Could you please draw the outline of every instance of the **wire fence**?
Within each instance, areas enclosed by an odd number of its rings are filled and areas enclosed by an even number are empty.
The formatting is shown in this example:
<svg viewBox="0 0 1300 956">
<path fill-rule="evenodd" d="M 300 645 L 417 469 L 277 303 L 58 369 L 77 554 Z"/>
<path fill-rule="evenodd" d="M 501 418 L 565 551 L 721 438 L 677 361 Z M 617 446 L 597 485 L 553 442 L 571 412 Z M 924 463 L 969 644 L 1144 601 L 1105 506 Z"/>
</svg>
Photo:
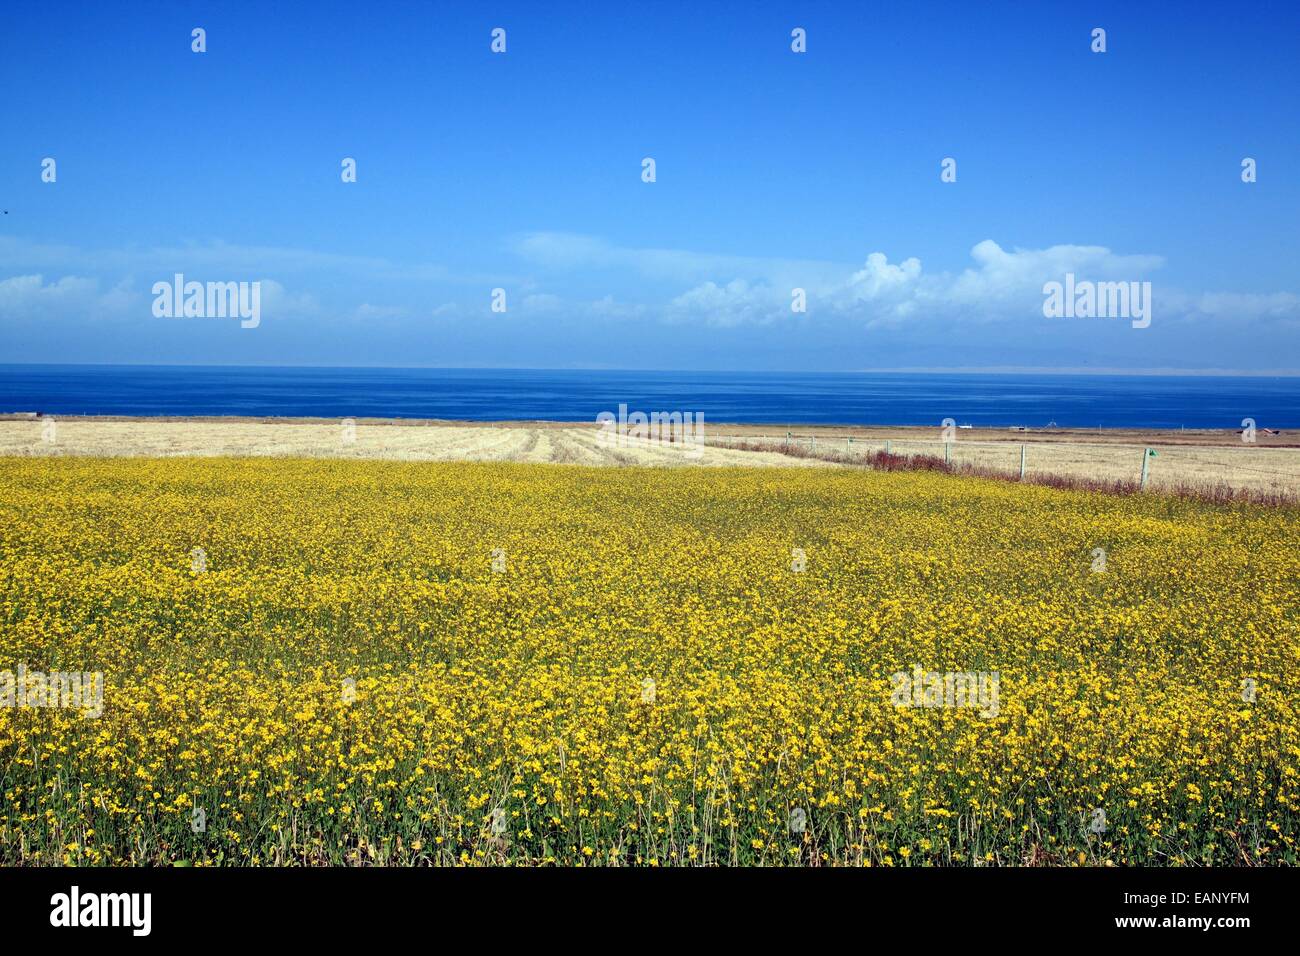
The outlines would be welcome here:
<svg viewBox="0 0 1300 956">
<path fill-rule="evenodd" d="M 1300 493 L 1300 448 L 1264 448 L 1243 442 L 1240 446 L 1175 444 L 1151 445 L 1101 442 L 952 440 L 908 438 L 812 437 L 785 435 L 712 435 L 709 444 L 770 446 L 777 452 L 784 446 L 797 448 L 800 454 L 837 460 L 863 458 L 882 452 L 906 458 L 921 457 L 939 459 L 958 467 L 967 465 L 1029 479 L 1056 476 L 1104 481 L 1134 481 L 1142 487 L 1208 487 L 1221 486 L 1293 494 Z"/>
</svg>

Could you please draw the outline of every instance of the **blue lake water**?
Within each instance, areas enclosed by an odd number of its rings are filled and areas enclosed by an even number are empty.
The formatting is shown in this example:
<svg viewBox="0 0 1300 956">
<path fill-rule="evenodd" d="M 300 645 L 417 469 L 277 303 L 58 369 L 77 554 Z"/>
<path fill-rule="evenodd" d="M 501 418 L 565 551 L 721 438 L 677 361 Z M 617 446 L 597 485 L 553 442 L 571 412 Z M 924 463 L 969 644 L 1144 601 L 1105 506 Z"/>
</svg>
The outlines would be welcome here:
<svg viewBox="0 0 1300 956">
<path fill-rule="evenodd" d="M 914 373 L 794 373 L 147 366 L 0 365 L 0 412 L 32 411 L 50 414 L 295 416 L 587 421 L 626 402 L 630 411 L 698 411 L 712 422 L 937 425 L 946 417 L 977 426 L 1043 426 L 1053 422 L 1063 427 L 1236 428 L 1249 416 L 1262 427 L 1300 428 L 1300 378 Z"/>
</svg>

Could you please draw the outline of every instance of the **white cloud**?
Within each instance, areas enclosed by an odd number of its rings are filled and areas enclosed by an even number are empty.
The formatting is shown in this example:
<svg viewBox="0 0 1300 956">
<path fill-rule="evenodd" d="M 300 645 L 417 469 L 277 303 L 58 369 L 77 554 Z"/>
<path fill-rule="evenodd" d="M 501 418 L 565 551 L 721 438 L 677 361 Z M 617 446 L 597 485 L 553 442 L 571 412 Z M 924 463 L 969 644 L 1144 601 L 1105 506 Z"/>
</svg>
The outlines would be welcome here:
<svg viewBox="0 0 1300 956">
<path fill-rule="evenodd" d="M 11 276 L 0 281 L 0 319 L 13 320 L 27 319 L 41 321 L 76 317 L 93 319 L 105 315 L 118 315 L 124 313 L 136 297 L 121 283 L 104 293 L 100 292 L 99 279 L 69 275 L 47 282 L 42 274 Z"/>
<path fill-rule="evenodd" d="M 10 321 L 29 320 L 63 324 L 106 319 L 152 321 L 153 294 L 148 294 L 129 276 L 104 291 L 100 279 L 71 275 L 48 281 L 41 273 L 0 279 L 0 320 Z M 261 307 L 264 315 L 282 318 L 317 315 L 320 307 L 310 293 L 291 293 L 276 280 L 261 279 Z"/>
<path fill-rule="evenodd" d="M 1199 295 L 1185 295 L 1180 293 L 1170 297 L 1170 305 L 1175 306 L 1177 312 L 1189 318 L 1207 317 L 1218 320 L 1253 320 L 1278 321 L 1290 324 L 1300 323 L 1300 295 L 1282 292 L 1269 294 L 1239 293 L 1203 293 Z"/>
<path fill-rule="evenodd" d="M 501 284 L 509 277 L 455 273 L 443 264 L 344 254 L 292 247 L 246 245 L 214 240 L 159 246 L 131 246 L 115 249 L 83 249 L 75 246 L 21 241 L 15 237 L 0 237 L 0 268 L 49 271 L 74 269 L 81 272 L 154 275 L 159 279 L 169 279 L 175 272 L 188 273 L 187 277 L 201 281 L 240 281 L 259 274 L 331 273 L 368 277 L 372 279 Z"/>
<path fill-rule="evenodd" d="M 892 296 L 905 291 L 921 276 L 921 262 L 915 257 L 907 259 L 898 265 L 890 265 L 884 253 L 874 252 L 868 255 L 864 269 L 855 272 L 849 279 L 848 287 L 855 299 L 866 300 Z"/>
<path fill-rule="evenodd" d="M 387 306 L 375 305 L 368 302 L 363 302 L 354 311 L 354 316 L 358 319 L 364 321 L 403 318 L 410 314 L 408 308 L 401 306 Z"/>
<path fill-rule="evenodd" d="M 562 307 L 562 301 L 560 297 L 554 294 L 546 293 L 534 293 L 526 296 L 522 299 L 521 310 L 526 312 L 546 314 L 558 312 Z"/>
<path fill-rule="evenodd" d="M 677 285 L 662 307 L 646 300 L 638 307 L 671 322 L 691 321 L 717 326 L 789 322 L 802 317 L 790 310 L 790 297 L 794 287 L 807 290 L 809 321 L 858 323 L 868 328 L 895 327 L 913 323 L 992 323 L 1041 317 L 1044 284 L 1073 273 L 1079 281 L 1148 281 L 1164 264 L 1163 256 L 1147 254 L 1120 254 L 1102 246 L 1062 244 L 1040 249 L 1005 248 L 989 238 L 970 249 L 971 265 L 959 272 L 927 273 L 917 256 L 892 262 L 884 252 L 872 251 L 859 268 L 827 261 L 721 255 L 673 249 L 622 247 L 598 237 L 570 233 L 536 232 L 517 238 L 511 248 L 545 274 L 580 273 L 586 278 L 607 273 L 624 273 Z M 1296 297 L 1288 293 L 1250 297 L 1206 293 L 1196 298 L 1162 286 L 1157 280 L 1154 290 L 1158 305 L 1168 318 L 1175 309 L 1187 314 L 1212 315 L 1227 312 L 1283 319 L 1297 315 Z"/>
<path fill-rule="evenodd" d="M 920 260 L 914 256 L 892 264 L 883 252 L 870 252 L 861 268 L 840 267 L 838 279 L 819 284 L 815 282 L 784 284 L 769 280 L 722 276 L 706 280 L 673 297 L 662 311 L 666 319 L 724 326 L 786 322 L 802 318 L 790 310 L 790 288 L 807 287 L 809 321 L 823 324 L 842 322 L 878 329 L 923 323 L 930 326 L 1041 320 L 1044 284 L 1073 273 L 1078 281 L 1152 281 L 1157 321 L 1171 322 L 1201 318 L 1300 322 L 1300 296 L 1286 292 L 1266 294 L 1214 293 L 1193 294 L 1166 287 L 1151 278 L 1165 263 L 1159 255 L 1123 255 L 1101 246 L 1058 245 L 1042 249 L 1005 249 L 990 239 L 971 248 L 972 265 L 958 273 L 926 273 Z M 787 263 L 782 259 L 772 273 L 784 273 Z"/>
<path fill-rule="evenodd" d="M 767 284 L 753 284 L 742 279 L 735 279 L 721 286 L 709 280 L 672 299 L 666 312 L 666 317 L 675 321 L 697 320 L 711 325 L 726 326 L 777 322 L 782 316 L 782 305 L 786 314 L 792 316 L 789 293 L 782 294 Z"/>
<path fill-rule="evenodd" d="M 967 267 L 956 272 L 927 272 L 917 256 L 892 260 L 882 251 L 870 251 L 858 265 L 825 261 L 724 255 L 673 249 L 624 247 L 595 236 L 539 231 L 512 240 L 512 250 L 525 261 L 530 274 L 513 277 L 456 276 L 449 280 L 508 289 L 511 309 L 539 318 L 539 328 L 598 328 L 600 322 L 663 322 L 720 328 L 795 325 L 810 330 L 920 328 L 942 341 L 942 330 L 958 326 L 1042 320 L 1043 284 L 1073 273 L 1079 281 L 1152 281 L 1156 325 L 1199 322 L 1220 326 L 1231 322 L 1285 325 L 1300 324 L 1300 295 L 1290 291 L 1251 293 L 1179 290 L 1160 281 L 1161 255 L 1117 253 L 1103 246 L 1061 244 L 1040 249 L 1004 248 L 989 238 L 973 246 Z M 0 236 L 0 267 L 18 273 L 0 281 L 0 319 L 46 320 L 149 315 L 149 283 L 179 271 L 196 280 L 262 277 L 263 310 L 268 317 L 323 316 L 318 296 L 330 303 L 329 316 L 356 323 L 411 321 L 424 314 L 451 324 L 477 318 L 482 310 L 466 308 L 464 296 L 429 310 L 430 283 L 445 285 L 450 275 L 443 266 L 285 248 L 235 245 L 221 242 L 91 251 L 65 245 L 26 243 Z M 355 298 L 340 304 L 330 284 L 343 274 Z M 790 300 L 795 287 L 807 290 L 807 314 L 793 313 Z M 282 275 L 293 275 L 294 294 L 282 284 Z M 397 280 L 416 280 L 405 288 Z"/>
<path fill-rule="evenodd" d="M 1039 250 L 1029 249 L 1004 250 L 993 240 L 984 240 L 973 247 L 970 254 L 977 267 L 965 270 L 948 284 L 945 297 L 955 303 L 970 305 L 1036 297 L 1037 303 L 1041 307 L 1042 285 L 1049 281 L 1061 281 L 1067 272 L 1073 272 L 1077 278 L 1095 281 L 1138 281 L 1146 279 L 1164 264 L 1163 257 L 1151 255 L 1117 255 L 1107 248 L 1098 246 L 1058 245 Z"/>
<path fill-rule="evenodd" d="M 806 284 L 815 284 L 833 279 L 839 268 L 836 264 L 823 261 L 726 255 L 660 248 L 642 248 L 618 246 L 598 237 L 558 232 L 535 232 L 516 238 L 511 245 L 512 250 L 522 258 L 545 270 L 557 272 L 603 270 L 624 271 L 655 280 L 695 282 L 742 279 L 752 282 L 766 281 L 779 288 L 794 279 Z"/>
</svg>

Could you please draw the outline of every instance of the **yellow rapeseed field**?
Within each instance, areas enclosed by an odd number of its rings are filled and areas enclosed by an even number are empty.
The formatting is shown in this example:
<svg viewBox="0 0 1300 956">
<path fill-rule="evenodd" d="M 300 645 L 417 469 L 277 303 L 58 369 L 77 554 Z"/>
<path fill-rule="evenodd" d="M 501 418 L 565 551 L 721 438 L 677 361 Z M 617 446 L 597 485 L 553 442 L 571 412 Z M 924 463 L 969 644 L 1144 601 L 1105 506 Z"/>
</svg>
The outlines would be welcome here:
<svg viewBox="0 0 1300 956">
<path fill-rule="evenodd" d="M 935 474 L 779 469 L 672 470 L 326 460 L 0 458 L 0 679 L 0 864 L 957 864 L 1295 864 L 1300 804 L 1300 514 L 1296 510 L 1213 506 L 1153 496 L 1123 498 Z M 976 706 L 900 706 L 898 687 L 918 673 L 976 674 L 997 696 Z M 54 673 L 103 674 L 102 706 L 48 706 Z"/>
</svg>

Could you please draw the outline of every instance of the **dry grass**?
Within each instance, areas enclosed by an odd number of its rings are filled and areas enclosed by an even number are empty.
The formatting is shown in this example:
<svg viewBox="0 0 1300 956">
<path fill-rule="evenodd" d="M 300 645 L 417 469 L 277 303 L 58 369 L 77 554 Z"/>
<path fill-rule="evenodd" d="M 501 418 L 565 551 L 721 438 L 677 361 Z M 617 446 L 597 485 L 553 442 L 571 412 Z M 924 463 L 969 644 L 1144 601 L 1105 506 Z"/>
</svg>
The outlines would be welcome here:
<svg viewBox="0 0 1300 956">
<path fill-rule="evenodd" d="M 1139 483 L 1144 448 L 1153 447 L 1157 455 L 1149 459 L 1149 489 L 1197 494 L 1203 497 L 1222 498 L 1226 489 L 1249 492 L 1258 499 L 1300 498 L 1300 448 L 1262 446 L 1240 442 L 1193 445 L 1180 441 L 1167 444 L 1149 438 L 1146 444 L 1121 444 L 1110 440 L 1086 442 L 1075 437 L 1068 441 L 1053 442 L 1042 439 L 1024 441 L 1026 462 L 1025 479 L 1038 483 L 1053 483 L 1057 478 L 1098 487 L 1123 487 Z M 945 459 L 944 444 L 930 438 L 868 439 L 843 437 L 781 440 L 771 438 L 714 436 L 712 440 L 728 447 L 762 450 L 783 448 L 790 457 L 816 457 L 844 464 L 861 464 L 880 467 L 876 458 L 888 449 L 894 457 L 913 460 L 914 466 L 925 467 L 924 459 Z M 969 440 L 961 433 L 948 450 L 948 460 L 954 470 L 997 476 L 1019 476 L 1022 442 Z"/>
<path fill-rule="evenodd" d="M 791 466 L 791 459 L 777 450 L 755 452 L 709 447 L 700 458 L 692 458 L 680 445 L 648 444 L 626 447 L 605 447 L 594 426 L 517 423 L 506 425 L 356 423 L 353 441 L 346 441 L 341 422 L 269 422 L 252 420 L 200 421 L 135 419 L 98 420 L 85 418 L 57 420 L 52 442 L 44 440 L 41 421 L 0 421 L 0 456 L 183 457 L 267 457 L 378 459 L 412 461 L 494 461 L 598 465 L 701 466 Z M 831 467 L 829 462 L 813 459 L 793 463 L 816 467 Z"/>
<path fill-rule="evenodd" d="M 894 455 L 911 460 L 945 455 L 934 429 L 812 429 L 796 434 L 789 442 L 772 427 L 715 426 L 707 432 L 708 448 L 696 459 L 679 446 L 654 444 L 607 448 L 593 425 L 560 423 L 457 423 L 363 420 L 355 425 L 355 441 L 347 442 L 339 420 L 223 420 L 71 418 L 57 420 L 53 443 L 43 440 L 40 420 L 0 420 L 0 456 L 52 456 L 135 457 L 211 456 L 380 459 L 419 461 L 501 461 L 592 465 L 713 466 L 789 466 L 830 467 L 855 464 L 879 467 L 878 455 L 888 447 Z M 1038 432 L 992 441 L 985 432 L 962 430 L 950 448 L 950 460 L 957 469 L 986 474 L 1018 476 L 1022 443 L 1026 449 L 1026 479 L 1045 484 L 1060 479 L 1099 486 L 1122 486 L 1138 481 L 1144 446 L 1158 449 L 1150 464 L 1150 489 L 1221 495 L 1225 489 L 1247 491 L 1258 497 L 1300 497 L 1300 448 L 1277 444 L 1286 436 L 1262 436 L 1256 444 L 1246 444 L 1228 432 L 1182 433 L 1125 432 L 1096 435 L 1080 431 L 1052 435 Z M 1204 443 L 1190 443 L 1192 433 Z"/>
</svg>

